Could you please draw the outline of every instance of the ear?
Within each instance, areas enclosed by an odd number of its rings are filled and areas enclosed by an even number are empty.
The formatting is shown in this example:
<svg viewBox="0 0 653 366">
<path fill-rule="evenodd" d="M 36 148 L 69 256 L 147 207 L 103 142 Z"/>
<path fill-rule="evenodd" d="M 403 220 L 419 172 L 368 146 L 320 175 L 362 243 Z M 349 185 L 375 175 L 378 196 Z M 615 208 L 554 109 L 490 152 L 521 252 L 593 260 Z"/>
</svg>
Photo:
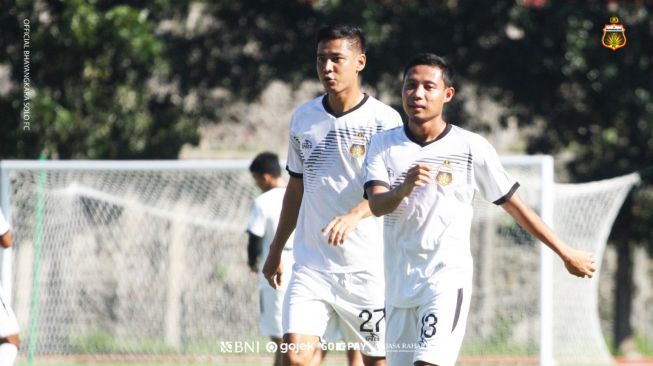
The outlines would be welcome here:
<svg viewBox="0 0 653 366">
<path fill-rule="evenodd" d="M 366 55 L 362 53 L 358 55 L 356 61 L 356 70 L 357 72 L 361 72 L 365 67 L 366 63 Z"/>
<path fill-rule="evenodd" d="M 453 97 L 455 94 L 455 88 L 453 87 L 446 87 L 444 93 L 444 101 L 445 103 L 450 101 Z"/>
<path fill-rule="evenodd" d="M 269 185 L 274 181 L 274 177 L 270 174 L 268 173 L 264 173 L 262 174 L 263 180 L 267 185 Z"/>
</svg>

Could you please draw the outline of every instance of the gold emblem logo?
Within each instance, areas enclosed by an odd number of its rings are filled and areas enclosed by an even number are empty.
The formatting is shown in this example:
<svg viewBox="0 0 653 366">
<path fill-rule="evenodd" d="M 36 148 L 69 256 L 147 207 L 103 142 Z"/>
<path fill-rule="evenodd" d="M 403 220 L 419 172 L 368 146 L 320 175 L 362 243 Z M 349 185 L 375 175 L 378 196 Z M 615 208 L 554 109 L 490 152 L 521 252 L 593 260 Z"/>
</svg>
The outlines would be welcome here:
<svg viewBox="0 0 653 366">
<path fill-rule="evenodd" d="M 619 17 L 610 17 L 610 24 L 605 24 L 603 28 L 603 35 L 601 41 L 603 46 L 614 51 L 621 48 L 625 47 L 627 40 L 625 32 L 626 32 L 626 28 L 623 24 L 619 24 Z"/>
<path fill-rule="evenodd" d="M 350 147 L 349 151 L 352 156 L 356 158 L 363 157 L 365 154 L 367 141 L 366 141 L 364 133 L 360 132 L 356 134 L 356 135 L 353 139 L 352 143 Z"/>
<path fill-rule="evenodd" d="M 438 184 L 442 186 L 446 186 L 450 184 L 453 180 L 453 170 L 451 167 L 450 161 L 445 160 L 443 164 L 438 168 L 437 173 L 435 179 Z"/>
</svg>

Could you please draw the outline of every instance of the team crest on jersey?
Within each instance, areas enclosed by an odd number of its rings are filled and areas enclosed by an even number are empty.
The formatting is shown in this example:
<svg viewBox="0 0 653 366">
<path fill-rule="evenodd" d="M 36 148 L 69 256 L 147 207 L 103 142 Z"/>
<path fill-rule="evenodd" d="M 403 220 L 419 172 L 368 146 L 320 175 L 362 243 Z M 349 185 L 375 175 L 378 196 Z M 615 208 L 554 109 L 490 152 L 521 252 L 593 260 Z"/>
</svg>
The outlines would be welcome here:
<svg viewBox="0 0 653 366">
<path fill-rule="evenodd" d="M 349 149 L 350 154 L 355 158 L 359 158 L 364 156 L 365 154 L 367 141 L 366 140 L 364 133 L 360 132 L 359 131 L 353 139 L 352 143 Z"/>
<path fill-rule="evenodd" d="M 438 168 L 437 173 L 435 179 L 438 184 L 442 186 L 446 186 L 452 183 L 453 179 L 453 170 L 451 167 L 450 161 L 445 160 L 443 164 Z"/>
</svg>

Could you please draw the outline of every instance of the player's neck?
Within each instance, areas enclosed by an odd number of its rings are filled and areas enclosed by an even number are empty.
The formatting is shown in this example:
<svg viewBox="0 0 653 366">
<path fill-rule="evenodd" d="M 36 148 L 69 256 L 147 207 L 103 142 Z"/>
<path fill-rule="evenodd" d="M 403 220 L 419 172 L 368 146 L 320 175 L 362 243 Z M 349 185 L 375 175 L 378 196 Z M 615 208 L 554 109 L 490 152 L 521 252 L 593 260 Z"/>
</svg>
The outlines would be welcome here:
<svg viewBox="0 0 653 366">
<path fill-rule="evenodd" d="M 441 118 L 437 118 L 429 121 L 424 122 L 412 120 L 408 120 L 408 128 L 415 139 L 423 143 L 427 143 L 437 139 L 444 131 L 447 126 L 447 122 Z"/>
<path fill-rule="evenodd" d="M 272 190 L 272 189 L 285 187 L 285 182 L 283 178 L 277 178 L 279 179 L 272 180 L 266 187 L 265 192 Z"/>
<path fill-rule="evenodd" d="M 363 99 L 364 95 L 358 86 L 348 90 L 344 90 L 338 93 L 329 93 L 327 97 L 327 102 L 329 106 L 332 111 L 338 114 L 342 114 L 352 109 L 358 105 Z"/>
</svg>

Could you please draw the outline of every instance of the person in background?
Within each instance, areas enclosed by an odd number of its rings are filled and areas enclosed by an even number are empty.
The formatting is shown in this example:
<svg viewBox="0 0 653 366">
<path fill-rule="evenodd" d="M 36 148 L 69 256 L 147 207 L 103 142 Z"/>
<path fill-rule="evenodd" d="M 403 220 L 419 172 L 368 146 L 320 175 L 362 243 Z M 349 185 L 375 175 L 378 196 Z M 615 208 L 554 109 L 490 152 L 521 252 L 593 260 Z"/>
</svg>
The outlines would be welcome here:
<svg viewBox="0 0 653 366">
<path fill-rule="evenodd" d="M 263 192 L 252 202 L 247 231 L 249 237 L 247 250 L 249 267 L 252 273 L 259 275 L 261 285 L 260 290 L 260 329 L 262 334 L 271 338 L 277 345 L 274 366 L 281 366 L 282 357 L 281 353 L 282 331 L 282 305 L 287 284 L 276 289 L 271 288 L 259 270 L 259 259 L 267 257 L 268 249 L 278 222 L 285 190 L 285 181 L 281 175 L 281 169 L 277 155 L 269 152 L 264 152 L 257 155 L 250 165 L 249 170 L 257 186 Z M 282 255 L 283 263 L 286 273 L 290 273 L 294 262 L 292 254 L 292 235 L 288 240 Z M 348 366 L 362 366 L 362 357 L 359 351 L 352 349 L 347 350 Z M 311 361 L 311 366 L 319 365 L 327 353 L 320 349 L 314 355 Z M 329 340 L 336 340 L 341 337 L 341 333 L 337 327 L 331 327 L 325 338 Z"/>
<path fill-rule="evenodd" d="M 15 315 L 4 295 L 2 288 L 0 286 L 0 366 L 13 366 L 20 346 L 19 331 L 18 323 Z M 0 246 L 6 249 L 11 247 L 13 243 L 12 235 L 9 224 L 0 210 Z"/>
</svg>

